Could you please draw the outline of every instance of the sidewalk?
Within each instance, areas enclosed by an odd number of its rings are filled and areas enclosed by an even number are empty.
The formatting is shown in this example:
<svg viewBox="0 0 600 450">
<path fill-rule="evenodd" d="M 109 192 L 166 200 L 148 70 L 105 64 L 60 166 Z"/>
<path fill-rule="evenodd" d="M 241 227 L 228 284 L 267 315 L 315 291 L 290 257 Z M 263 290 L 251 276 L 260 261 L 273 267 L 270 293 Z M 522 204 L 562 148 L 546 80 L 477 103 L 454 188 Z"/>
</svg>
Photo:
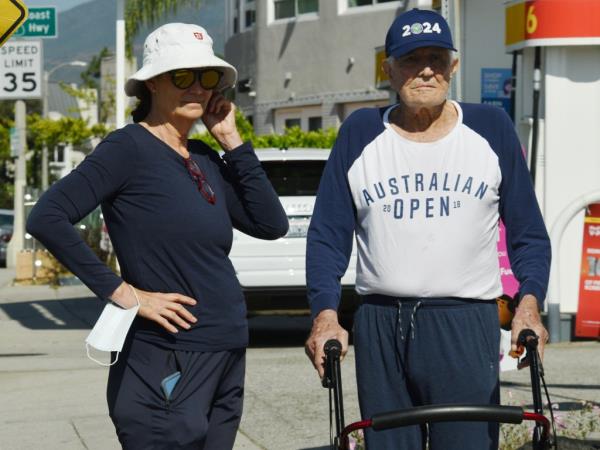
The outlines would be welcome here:
<svg viewBox="0 0 600 450">
<path fill-rule="evenodd" d="M 108 369 L 91 363 L 85 356 L 84 340 L 103 305 L 83 286 L 67 286 L 55 289 L 44 286 L 11 286 L 14 272 L 0 268 L 0 419 L 0 448 L 10 450 L 59 450 L 82 449 L 115 450 L 119 448 L 107 411 L 104 396 Z M 248 351 L 244 414 L 235 447 L 236 450 L 281 449 L 326 450 L 329 442 L 329 428 L 327 391 L 320 387 L 314 371 L 303 354 L 302 343 L 310 326 L 308 318 L 257 318 L 251 320 L 253 346 Z M 600 342 L 584 342 L 555 344 L 548 346 L 545 358 L 546 379 L 553 401 L 570 408 L 582 400 L 600 402 Z M 502 374 L 503 403 L 531 405 L 529 372 L 523 371 Z M 358 419 L 352 348 L 343 364 L 345 410 L 347 423 Z"/>
</svg>

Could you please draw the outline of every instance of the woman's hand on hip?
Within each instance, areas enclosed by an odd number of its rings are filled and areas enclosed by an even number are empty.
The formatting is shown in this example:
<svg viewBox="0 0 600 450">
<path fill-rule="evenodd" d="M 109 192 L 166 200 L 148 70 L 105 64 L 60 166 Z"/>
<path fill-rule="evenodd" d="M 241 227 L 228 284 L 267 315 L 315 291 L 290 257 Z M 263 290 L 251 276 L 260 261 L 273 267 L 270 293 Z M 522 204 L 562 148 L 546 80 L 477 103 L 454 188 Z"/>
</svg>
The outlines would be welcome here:
<svg viewBox="0 0 600 450">
<path fill-rule="evenodd" d="M 178 293 L 165 293 L 149 292 L 138 289 L 133 290 L 131 286 L 123 282 L 111 296 L 111 300 L 123 307 L 128 308 L 135 307 L 139 298 L 140 307 L 137 314 L 140 316 L 157 323 L 171 333 L 178 333 L 178 327 L 185 330 L 190 329 L 192 324 L 196 323 L 197 319 L 186 309 L 184 305 L 188 305 L 192 306 L 197 303 L 195 299 Z"/>
<path fill-rule="evenodd" d="M 235 116 L 235 105 L 221 94 L 215 91 L 208 103 L 205 111 L 202 117 L 203 122 L 212 136 L 216 139 L 223 150 L 228 151 L 240 146 L 243 142 L 236 127 Z"/>
</svg>

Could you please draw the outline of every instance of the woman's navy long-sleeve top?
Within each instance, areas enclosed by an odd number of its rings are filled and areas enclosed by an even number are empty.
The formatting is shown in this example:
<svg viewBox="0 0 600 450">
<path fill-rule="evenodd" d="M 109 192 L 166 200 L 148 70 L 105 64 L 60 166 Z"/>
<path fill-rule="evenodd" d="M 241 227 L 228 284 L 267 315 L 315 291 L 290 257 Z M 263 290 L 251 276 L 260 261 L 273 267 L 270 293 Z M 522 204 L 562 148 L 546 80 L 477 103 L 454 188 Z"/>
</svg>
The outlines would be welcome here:
<svg viewBox="0 0 600 450">
<path fill-rule="evenodd" d="M 211 204 L 206 200 L 186 168 L 183 157 L 139 124 L 133 124 L 111 133 L 73 172 L 53 185 L 40 199 L 29 216 L 27 230 L 102 299 L 107 299 L 124 280 L 135 287 L 146 291 L 184 294 L 197 300 L 197 305 L 188 308 L 198 319 L 191 329 L 172 334 L 153 322 L 137 316 L 132 329 L 135 338 L 172 348 L 200 351 L 216 351 L 245 347 L 248 341 L 245 300 L 229 256 L 234 228 L 257 238 L 276 239 L 287 233 L 288 224 L 286 215 L 250 144 L 246 143 L 221 157 L 201 141 L 189 140 L 188 150 L 216 194 L 216 204 Z M 90 213 L 100 203 L 103 215 L 120 264 L 122 279 L 110 270 L 89 248 L 72 225 Z"/>
</svg>

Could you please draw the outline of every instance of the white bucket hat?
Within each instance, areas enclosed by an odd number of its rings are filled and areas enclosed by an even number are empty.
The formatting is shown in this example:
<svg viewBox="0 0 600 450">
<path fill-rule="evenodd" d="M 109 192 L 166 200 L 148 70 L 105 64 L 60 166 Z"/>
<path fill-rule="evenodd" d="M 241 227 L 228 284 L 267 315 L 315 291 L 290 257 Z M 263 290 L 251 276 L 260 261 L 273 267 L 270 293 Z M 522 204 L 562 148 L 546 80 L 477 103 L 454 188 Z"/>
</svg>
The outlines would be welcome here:
<svg viewBox="0 0 600 450">
<path fill-rule="evenodd" d="M 140 86 L 143 82 L 160 74 L 176 69 L 191 68 L 214 67 L 223 71 L 223 75 L 216 90 L 222 90 L 235 85 L 237 78 L 237 71 L 232 65 L 215 56 L 212 47 L 213 41 L 204 28 L 194 24 L 174 23 L 169 23 L 158 28 L 148 35 L 144 43 L 143 62 L 142 68 L 129 77 L 125 85 L 125 91 L 128 96 L 141 96 Z"/>
</svg>

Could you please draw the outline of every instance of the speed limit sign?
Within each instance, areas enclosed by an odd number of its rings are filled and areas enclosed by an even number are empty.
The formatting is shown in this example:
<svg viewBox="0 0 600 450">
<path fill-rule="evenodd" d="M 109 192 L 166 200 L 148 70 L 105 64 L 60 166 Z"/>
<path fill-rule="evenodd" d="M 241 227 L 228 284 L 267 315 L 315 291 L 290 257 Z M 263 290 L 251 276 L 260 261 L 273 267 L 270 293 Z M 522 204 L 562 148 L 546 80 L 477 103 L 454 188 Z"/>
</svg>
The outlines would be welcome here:
<svg viewBox="0 0 600 450">
<path fill-rule="evenodd" d="M 0 99 L 28 99 L 41 98 L 42 44 L 40 40 L 30 40 L 14 41 L 10 40 L 3 45 L 0 49 Z"/>
</svg>

